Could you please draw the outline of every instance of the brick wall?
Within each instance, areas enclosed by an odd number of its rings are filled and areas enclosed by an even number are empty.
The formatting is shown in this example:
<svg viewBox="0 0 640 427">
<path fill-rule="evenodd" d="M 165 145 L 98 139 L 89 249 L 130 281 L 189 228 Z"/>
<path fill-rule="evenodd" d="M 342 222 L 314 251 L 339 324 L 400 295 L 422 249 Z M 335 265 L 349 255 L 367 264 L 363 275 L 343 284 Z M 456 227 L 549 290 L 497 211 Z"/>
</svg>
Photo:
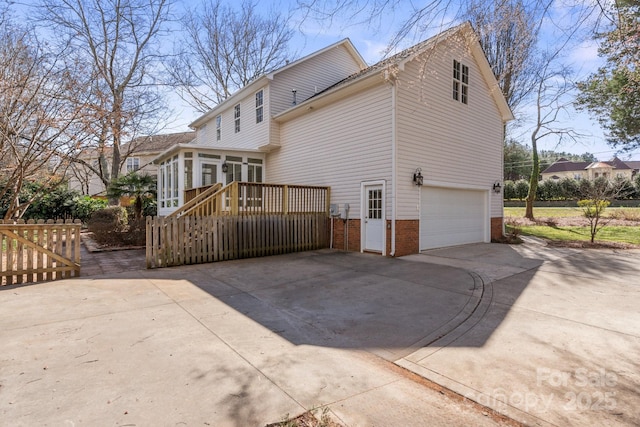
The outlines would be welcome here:
<svg viewBox="0 0 640 427">
<path fill-rule="evenodd" d="M 333 248 L 339 250 L 360 251 L 360 219 L 349 219 L 348 222 L 340 218 L 334 218 L 333 221 L 334 230 L 333 235 Z M 348 250 L 345 245 L 347 239 L 346 239 L 345 229 L 348 229 Z"/>
<path fill-rule="evenodd" d="M 503 218 L 501 217 L 492 217 L 491 220 L 491 239 L 494 240 L 500 240 L 503 236 Z"/>
<path fill-rule="evenodd" d="M 396 247 L 395 256 L 402 256 L 412 254 L 419 253 L 419 220 L 396 220 Z M 387 223 L 387 254 L 391 255 L 391 222 L 390 219 Z"/>
<path fill-rule="evenodd" d="M 396 249 L 395 256 L 403 256 L 411 254 L 419 253 L 419 220 L 396 220 Z M 360 251 L 361 234 L 361 224 L 359 219 L 352 219 L 348 220 L 348 250 L 345 246 L 345 235 L 346 222 L 340 218 L 334 218 L 333 248 L 340 250 Z M 491 239 L 500 239 L 503 235 L 503 217 L 495 217 L 491 219 Z M 386 226 L 386 252 L 388 256 L 391 252 L 391 221 L 387 219 Z"/>
</svg>

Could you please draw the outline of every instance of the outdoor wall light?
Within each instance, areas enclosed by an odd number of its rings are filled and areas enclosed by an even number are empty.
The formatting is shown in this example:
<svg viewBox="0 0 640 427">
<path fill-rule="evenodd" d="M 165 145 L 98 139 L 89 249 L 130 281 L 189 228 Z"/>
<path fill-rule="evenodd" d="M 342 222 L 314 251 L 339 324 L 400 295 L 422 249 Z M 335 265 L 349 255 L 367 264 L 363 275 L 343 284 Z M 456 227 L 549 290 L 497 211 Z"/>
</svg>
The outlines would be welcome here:
<svg viewBox="0 0 640 427">
<path fill-rule="evenodd" d="M 221 165 L 223 166 L 221 168 L 223 173 L 227 173 L 228 169 L 228 165 L 225 160 L 225 162 Z"/>
<path fill-rule="evenodd" d="M 496 193 L 500 193 L 501 191 L 501 183 L 498 181 L 496 181 L 493 185 L 493 191 Z"/>
<path fill-rule="evenodd" d="M 421 173 L 421 168 L 417 168 L 413 175 L 413 180 L 414 184 L 418 186 L 422 186 L 423 184 L 423 177 Z"/>
</svg>

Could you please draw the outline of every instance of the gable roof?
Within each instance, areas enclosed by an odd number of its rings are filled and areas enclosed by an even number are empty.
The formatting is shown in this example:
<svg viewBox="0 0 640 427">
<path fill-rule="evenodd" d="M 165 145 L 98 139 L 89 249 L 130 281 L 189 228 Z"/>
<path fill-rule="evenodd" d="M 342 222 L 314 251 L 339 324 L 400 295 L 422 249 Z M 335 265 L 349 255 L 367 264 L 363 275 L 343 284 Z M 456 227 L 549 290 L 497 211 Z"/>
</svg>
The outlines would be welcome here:
<svg viewBox="0 0 640 427">
<path fill-rule="evenodd" d="M 540 173 L 552 173 L 563 172 L 580 171 L 586 169 L 592 162 L 573 162 L 568 160 L 563 157 L 552 164 Z"/>
<path fill-rule="evenodd" d="M 631 169 L 636 170 L 640 170 L 640 161 L 627 161 L 625 162 Z"/>
<path fill-rule="evenodd" d="M 544 170 L 542 174 L 550 173 L 579 171 L 587 169 L 610 167 L 619 170 L 624 170 L 637 169 L 634 165 L 640 166 L 640 161 L 623 161 L 616 157 L 611 160 L 602 162 L 576 162 L 570 161 L 565 158 L 560 158 Z"/>
<path fill-rule="evenodd" d="M 235 92 L 225 100 L 209 111 L 205 113 L 192 122 L 189 127 L 195 129 L 208 121 L 217 115 L 229 104 L 234 102 L 244 94 L 251 91 L 263 84 L 268 80 L 273 80 L 274 76 L 295 66 L 335 48 L 342 46 L 350 53 L 361 68 L 367 67 L 367 63 L 360 54 L 349 39 L 345 38 L 324 48 L 307 55 L 281 67 L 267 74 L 261 76 L 252 82 Z"/>
<path fill-rule="evenodd" d="M 136 138 L 129 142 L 122 145 L 121 152 L 127 152 L 130 146 L 133 148 L 130 154 L 159 153 L 175 145 L 191 142 L 195 137 L 196 133 L 192 131 L 176 133 L 144 136 Z"/>
<path fill-rule="evenodd" d="M 284 120 L 295 117 L 312 108 L 308 105 L 310 101 L 335 93 L 343 88 L 358 84 L 363 84 L 365 80 L 383 73 L 387 73 L 390 67 L 395 66 L 401 68 L 408 62 L 460 32 L 469 41 L 472 55 L 477 62 L 484 78 L 488 84 L 493 98 L 504 122 L 515 119 L 505 99 L 478 40 L 477 36 L 470 23 L 466 22 L 446 30 L 430 38 L 349 76 L 298 104 L 278 114 L 273 118 Z"/>
</svg>

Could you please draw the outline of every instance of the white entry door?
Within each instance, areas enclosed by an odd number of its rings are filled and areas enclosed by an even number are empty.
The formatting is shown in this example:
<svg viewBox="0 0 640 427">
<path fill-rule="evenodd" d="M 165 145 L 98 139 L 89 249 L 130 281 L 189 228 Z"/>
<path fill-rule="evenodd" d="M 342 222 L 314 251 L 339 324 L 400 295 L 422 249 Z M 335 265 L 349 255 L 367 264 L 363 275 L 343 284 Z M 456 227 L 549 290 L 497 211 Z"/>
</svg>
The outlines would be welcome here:
<svg viewBox="0 0 640 427">
<path fill-rule="evenodd" d="M 364 216 L 363 220 L 364 224 L 363 231 L 364 241 L 363 250 L 369 251 L 382 252 L 384 239 L 384 212 L 383 185 L 364 185 Z"/>
</svg>

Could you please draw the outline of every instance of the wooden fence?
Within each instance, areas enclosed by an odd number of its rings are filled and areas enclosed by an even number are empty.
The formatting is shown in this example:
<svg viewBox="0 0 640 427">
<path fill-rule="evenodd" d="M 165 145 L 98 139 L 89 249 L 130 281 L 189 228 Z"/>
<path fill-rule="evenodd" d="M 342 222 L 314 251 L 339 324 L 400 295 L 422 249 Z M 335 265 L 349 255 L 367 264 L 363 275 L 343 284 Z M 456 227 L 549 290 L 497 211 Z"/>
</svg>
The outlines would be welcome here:
<svg viewBox="0 0 640 427">
<path fill-rule="evenodd" d="M 307 214 L 271 215 L 238 215 L 198 217 L 194 216 L 146 218 L 146 258 L 147 268 L 153 268 L 202 263 L 279 254 L 316 249 L 327 247 L 327 232 L 328 218 L 326 214 L 308 213 Z"/>
<path fill-rule="evenodd" d="M 31 220 L 27 222 L 20 220 L 16 222 L 0 220 L 0 285 L 6 285 L 55 280 L 80 275 L 80 234 L 81 226 L 80 221 L 42 221 L 36 222 Z"/>
</svg>

